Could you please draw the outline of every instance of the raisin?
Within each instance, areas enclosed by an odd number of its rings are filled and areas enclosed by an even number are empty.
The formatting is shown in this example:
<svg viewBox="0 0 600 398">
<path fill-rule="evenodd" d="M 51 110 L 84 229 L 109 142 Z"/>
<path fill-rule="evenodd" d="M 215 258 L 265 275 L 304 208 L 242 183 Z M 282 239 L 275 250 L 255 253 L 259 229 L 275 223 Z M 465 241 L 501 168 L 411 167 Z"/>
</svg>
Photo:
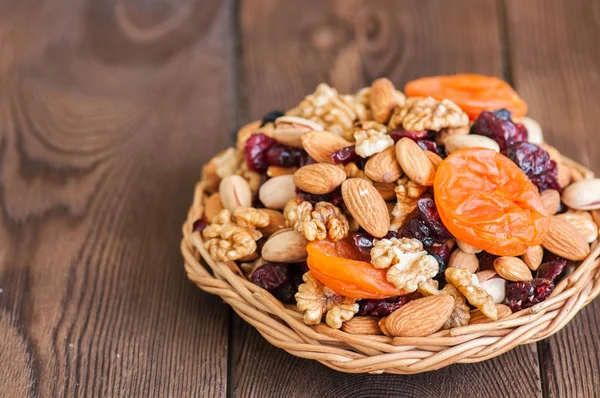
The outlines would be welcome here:
<svg viewBox="0 0 600 398">
<path fill-rule="evenodd" d="M 296 194 L 298 198 L 302 201 L 307 201 L 313 204 L 320 202 L 331 202 L 335 207 L 343 203 L 341 192 L 341 187 L 337 187 L 333 192 L 326 194 L 313 194 L 296 188 Z"/>
<path fill-rule="evenodd" d="M 209 224 L 206 218 L 204 217 L 202 217 L 194 222 L 193 225 L 193 232 L 198 232 L 202 233 L 202 232 Z"/>
<path fill-rule="evenodd" d="M 424 248 L 432 255 L 438 256 L 443 263 L 447 262 L 449 258 L 451 253 L 450 240 L 449 240 L 442 244 L 435 243 L 431 246 Z"/>
<path fill-rule="evenodd" d="M 437 281 L 439 289 L 442 289 L 446 284 L 445 272 L 446 268 L 446 261 L 448 260 L 444 260 L 440 255 L 433 253 L 430 252 L 430 255 L 435 258 L 438 263 L 439 268 L 438 273 L 434 277 L 433 279 Z"/>
<path fill-rule="evenodd" d="M 527 131 L 523 125 L 512 121 L 509 111 L 503 109 L 496 112 L 482 111 L 471 128 L 471 133 L 486 136 L 492 139 L 498 143 L 502 154 L 504 154 L 510 144 L 522 141 L 527 141 Z"/>
<path fill-rule="evenodd" d="M 483 251 L 479 253 L 478 252 L 477 257 L 479 261 L 479 267 L 480 271 L 487 270 L 494 270 L 494 263 L 495 261 L 499 256 Z"/>
<path fill-rule="evenodd" d="M 437 243 L 442 244 L 452 237 L 442 222 L 433 199 L 429 198 L 419 199 L 417 206 L 418 210 L 418 217 L 409 220 L 402 231 L 402 237 L 413 238 L 420 240 L 425 247 L 430 247 Z"/>
<path fill-rule="evenodd" d="M 278 263 L 266 263 L 251 274 L 250 279 L 251 282 L 264 289 L 270 291 L 280 286 L 286 282 L 289 282 L 290 276 L 289 268 L 286 264 Z"/>
<path fill-rule="evenodd" d="M 279 110 L 273 110 L 264 115 L 262 119 L 260 127 L 262 127 L 269 123 L 274 123 L 276 119 L 285 115 L 283 111 Z"/>
<path fill-rule="evenodd" d="M 285 167 L 299 167 L 302 161 L 306 154 L 304 150 L 296 148 L 290 147 L 285 146 L 280 144 L 275 144 L 268 149 L 266 153 L 266 163 L 269 165 Z"/>
<path fill-rule="evenodd" d="M 389 133 L 392 139 L 396 142 L 403 138 L 409 138 L 417 142 L 420 140 L 427 139 L 429 132 L 426 130 L 415 131 L 399 130 L 394 130 Z"/>
<path fill-rule="evenodd" d="M 404 305 L 408 301 L 406 296 L 399 296 L 394 298 L 378 299 L 363 299 L 358 302 L 359 306 L 359 310 L 358 315 L 386 316 L 390 314 Z"/>
<path fill-rule="evenodd" d="M 264 173 L 268 167 L 267 160 L 267 150 L 276 144 L 275 140 L 261 133 L 256 133 L 251 135 L 245 144 L 245 161 L 249 168 L 254 171 L 260 173 Z"/>
<path fill-rule="evenodd" d="M 295 303 L 295 294 L 297 293 L 299 285 L 303 283 L 302 277 L 305 273 L 309 271 L 308 267 L 305 261 L 301 263 L 294 263 L 288 264 L 289 274 L 290 275 L 289 282 L 288 280 L 270 292 L 279 300 L 285 303 Z"/>
<path fill-rule="evenodd" d="M 549 280 L 541 278 L 535 278 L 530 281 L 522 282 L 508 283 L 506 290 L 506 294 L 509 306 L 513 312 L 528 308 L 546 300 L 550 295 L 554 288 L 553 282 Z"/>
<path fill-rule="evenodd" d="M 533 183 L 542 191 L 548 189 L 554 189 L 562 193 L 562 189 L 558 183 L 558 170 L 556 162 L 550 159 L 548 152 L 534 144 L 527 142 L 517 142 L 510 145 L 505 154 L 516 164 L 521 168 Z"/>
<path fill-rule="evenodd" d="M 360 160 L 360 156 L 356 153 L 354 145 L 342 148 L 334 152 L 330 157 L 333 164 L 346 164 L 352 162 L 356 162 Z"/>
<path fill-rule="evenodd" d="M 536 274 L 536 278 L 540 278 L 548 280 L 553 282 L 561 275 L 567 264 L 567 260 L 559 256 L 553 254 L 547 253 L 544 258 L 542 263 L 537 270 Z"/>
<path fill-rule="evenodd" d="M 365 254 L 370 254 L 371 249 L 374 245 L 375 237 L 366 232 L 358 232 L 352 234 L 352 238 L 355 245 L 359 251 Z M 394 231 L 389 231 L 383 238 L 385 239 L 398 238 L 399 234 Z"/>
</svg>

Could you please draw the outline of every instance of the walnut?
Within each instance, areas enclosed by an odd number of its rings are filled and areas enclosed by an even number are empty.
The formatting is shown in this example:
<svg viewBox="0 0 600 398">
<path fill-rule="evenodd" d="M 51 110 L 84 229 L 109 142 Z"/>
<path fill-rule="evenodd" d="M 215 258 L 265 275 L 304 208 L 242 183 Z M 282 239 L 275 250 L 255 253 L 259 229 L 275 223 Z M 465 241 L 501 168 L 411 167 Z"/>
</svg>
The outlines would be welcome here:
<svg viewBox="0 0 600 398">
<path fill-rule="evenodd" d="M 343 239 L 348 235 L 349 229 L 349 224 L 346 217 L 339 208 L 328 202 L 319 202 L 314 206 L 309 202 L 302 202 L 295 210 L 295 214 L 287 216 L 295 220 L 294 229 L 298 232 L 304 235 L 307 240 L 314 241 L 315 239 L 322 240 L 328 237 L 335 241 Z"/>
<path fill-rule="evenodd" d="M 218 190 L 221 179 L 230 175 L 235 174 L 238 167 L 242 161 L 242 156 L 235 148 L 230 147 L 215 156 L 207 163 L 202 167 L 202 180 L 205 181 L 205 188 L 209 193 Z"/>
<path fill-rule="evenodd" d="M 343 322 L 353 318 L 360 308 L 354 299 L 345 297 L 338 295 L 315 278 L 310 271 L 303 275 L 303 279 L 304 283 L 299 286 L 296 295 L 297 306 L 298 310 L 304 313 L 304 323 L 308 325 L 316 325 L 320 323 L 324 313 L 326 313 L 326 324 L 333 328 L 338 329 L 342 326 Z"/>
<path fill-rule="evenodd" d="M 354 132 L 354 137 L 356 141 L 355 150 L 358 155 L 365 158 L 380 152 L 394 145 L 394 141 L 391 136 L 387 134 L 387 130 L 384 125 L 373 121 L 369 121 L 361 124 L 359 129 Z"/>
<path fill-rule="evenodd" d="M 397 202 L 392 212 L 392 219 L 390 227 L 390 230 L 397 231 L 403 227 L 417 207 L 418 200 L 426 190 L 426 187 L 419 185 L 411 180 L 406 175 L 398 180 L 398 185 L 395 190 Z"/>
<path fill-rule="evenodd" d="M 249 168 L 245 161 L 240 164 L 240 165 L 236 171 L 235 174 L 239 175 L 245 179 L 248 182 L 252 192 L 257 192 L 260 187 L 261 182 L 261 178 L 262 178 L 260 174 L 254 171 Z"/>
<path fill-rule="evenodd" d="M 256 209 L 251 207 L 246 207 L 242 206 L 235 209 L 233 215 L 233 219 L 236 224 L 243 227 L 256 228 L 263 228 L 268 226 L 270 219 L 268 214 L 260 209 Z"/>
<path fill-rule="evenodd" d="M 382 239 L 377 242 L 371 251 L 371 262 L 377 268 L 384 268 L 389 267 L 386 275 L 386 279 L 395 286 L 407 293 L 411 293 L 417 290 L 420 284 L 427 282 L 437 274 L 439 270 L 439 265 L 436 259 L 428 254 L 423 248 L 422 243 L 416 239 L 402 238 L 401 239 L 394 238 L 390 239 Z"/>
<path fill-rule="evenodd" d="M 393 113 L 388 126 L 391 129 L 402 127 L 406 130 L 412 131 L 429 130 L 439 131 L 444 128 L 457 128 L 469 125 L 469 117 L 453 102 L 446 99 L 439 101 L 431 97 L 412 97 L 407 99 L 404 106 L 397 106 Z"/>
<path fill-rule="evenodd" d="M 448 267 L 445 272 L 445 275 L 447 282 L 455 286 L 466 298 L 470 304 L 476 307 L 487 317 L 493 320 L 497 320 L 498 318 L 494 300 L 484 289 L 479 286 L 477 277 L 468 270 L 460 268 Z"/>
<path fill-rule="evenodd" d="M 224 209 L 213 218 L 212 224 L 206 227 L 202 233 L 205 240 L 204 245 L 209 252 L 212 258 L 218 261 L 223 261 L 236 260 L 253 254 L 257 248 L 256 241 L 262 237 L 261 233 L 255 229 L 234 224 L 229 210 Z"/>
<path fill-rule="evenodd" d="M 298 215 L 297 209 L 301 201 L 297 198 L 293 198 L 286 204 L 283 210 L 283 213 L 285 221 L 285 226 L 289 228 L 294 228 L 295 225 L 298 219 L 299 213 Z"/>
<path fill-rule="evenodd" d="M 364 120 L 367 116 L 366 107 L 353 96 L 347 95 L 341 95 L 333 88 L 324 83 L 320 83 L 317 87 L 314 93 L 309 95 L 296 107 L 286 112 L 287 115 L 294 116 L 299 116 L 320 123 L 327 130 L 336 134 L 341 134 L 347 129 L 349 129 L 356 120 Z"/>
<path fill-rule="evenodd" d="M 454 328 L 468 325 L 470 318 L 470 308 L 466 303 L 466 299 L 462 293 L 454 286 L 451 284 L 446 284 L 441 292 L 446 293 L 450 295 L 454 298 L 455 302 L 453 311 L 449 319 L 445 323 L 442 329 L 450 329 Z"/>
</svg>

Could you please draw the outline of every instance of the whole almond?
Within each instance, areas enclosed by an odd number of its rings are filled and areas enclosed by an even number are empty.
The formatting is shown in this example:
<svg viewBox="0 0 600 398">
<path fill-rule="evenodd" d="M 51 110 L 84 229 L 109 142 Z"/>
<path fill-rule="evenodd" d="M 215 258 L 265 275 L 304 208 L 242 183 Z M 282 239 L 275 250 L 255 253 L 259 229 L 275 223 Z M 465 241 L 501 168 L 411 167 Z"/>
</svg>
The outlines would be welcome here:
<svg viewBox="0 0 600 398">
<path fill-rule="evenodd" d="M 425 155 L 428 157 L 432 164 L 435 170 L 437 170 L 437 169 L 442 162 L 443 160 L 439 155 L 431 151 L 427 150 L 428 151 L 424 151 Z"/>
<path fill-rule="evenodd" d="M 584 260 L 590 253 L 590 248 L 585 238 L 577 229 L 567 222 L 556 216 L 552 216 L 549 228 L 542 245 L 545 249 L 557 255 L 565 258 L 569 260 L 578 261 Z"/>
<path fill-rule="evenodd" d="M 281 230 L 285 228 L 285 223 L 286 221 L 284 215 L 279 211 L 271 209 L 265 209 L 261 209 L 261 211 L 269 215 L 269 224 L 263 228 L 259 228 L 259 230 L 263 235 L 264 237 L 268 237 Z"/>
<path fill-rule="evenodd" d="M 477 272 L 476 275 L 479 284 L 481 284 L 497 275 L 497 272 L 494 270 L 482 270 L 484 271 Z"/>
<path fill-rule="evenodd" d="M 456 248 L 452 253 L 449 258 L 448 263 L 448 267 L 463 268 L 469 270 L 472 274 L 478 271 L 479 265 L 479 261 L 476 255 L 472 253 L 463 252 L 460 248 Z"/>
<path fill-rule="evenodd" d="M 223 206 L 225 208 L 232 212 L 238 207 L 242 206 L 249 207 L 252 205 L 252 196 L 251 189 L 248 182 L 243 177 L 236 175 L 231 175 L 222 179 L 219 188 L 220 199 Z"/>
<path fill-rule="evenodd" d="M 524 281 L 530 281 L 533 277 L 531 271 L 525 263 L 521 259 L 514 257 L 503 256 L 498 258 L 494 261 L 494 268 L 498 274 L 498 275 L 507 280 L 515 282 Z"/>
<path fill-rule="evenodd" d="M 384 335 L 389 337 L 393 337 L 388 331 L 385 326 L 385 323 L 387 319 L 387 315 L 386 317 L 382 317 L 378 322 L 378 325 L 381 331 Z"/>
<path fill-rule="evenodd" d="M 306 247 L 308 242 L 303 235 L 292 229 L 288 229 L 279 231 L 268 239 L 262 248 L 261 255 L 267 261 L 274 262 L 293 263 L 305 261 L 307 257 L 307 252 Z"/>
<path fill-rule="evenodd" d="M 439 294 L 421 298 L 411 301 L 389 315 L 385 322 L 385 327 L 392 336 L 403 337 L 423 337 L 431 335 L 441 328 L 452 313 L 454 306 L 454 298 L 448 294 Z"/>
<path fill-rule="evenodd" d="M 483 250 L 467 243 L 463 241 L 457 239 L 456 242 L 458 246 L 463 252 L 468 253 L 478 254 Z"/>
<path fill-rule="evenodd" d="M 369 102 L 373 116 L 373 117 L 377 122 L 385 124 L 389 119 L 393 110 L 396 105 L 395 92 L 394 84 L 388 78 L 378 78 L 371 84 L 369 96 Z"/>
<path fill-rule="evenodd" d="M 484 289 L 494 300 L 495 303 L 501 303 L 505 300 L 506 296 L 506 289 L 507 281 L 502 278 L 491 278 L 481 283 L 480 282 L 480 287 Z"/>
<path fill-rule="evenodd" d="M 600 209 L 600 178 L 594 179 L 585 179 L 574 183 L 565 189 L 562 194 L 562 200 L 569 208 L 580 210 L 591 210 Z"/>
<path fill-rule="evenodd" d="M 390 147 L 376 154 L 369 158 L 364 167 L 364 171 L 367 176 L 374 181 L 384 183 L 390 183 L 395 181 L 401 177 L 402 171 L 395 155 L 395 151 L 394 147 Z"/>
<path fill-rule="evenodd" d="M 432 186 L 435 174 L 435 168 L 423 149 L 420 148 L 417 143 L 409 138 L 405 137 L 396 142 L 396 156 L 401 168 L 404 172 L 411 180 L 420 185 L 427 186 Z"/>
<path fill-rule="evenodd" d="M 341 328 L 344 332 L 352 334 L 361 335 L 382 335 L 383 333 L 379 326 L 379 318 L 372 316 L 356 316 L 351 319 L 343 323 Z"/>
<path fill-rule="evenodd" d="M 478 310 L 471 311 L 471 316 L 469 321 L 469 325 L 488 323 L 493 322 L 493 321 L 484 315 L 481 311 L 477 309 Z M 495 304 L 496 310 L 497 310 L 498 320 L 505 318 L 512 314 L 512 312 L 508 306 L 501 304 Z"/>
<path fill-rule="evenodd" d="M 329 132 L 322 131 L 320 132 L 310 132 L 302 136 L 302 146 L 311 157 L 319 163 L 331 163 L 331 155 L 339 149 L 350 146 L 352 144 L 339 136 Z"/>
<path fill-rule="evenodd" d="M 548 212 L 549 215 L 553 215 L 556 214 L 560 206 L 560 202 L 561 200 L 559 192 L 553 189 L 548 189 L 540 192 L 540 197 L 544 206 Z"/>
<path fill-rule="evenodd" d="M 591 243 L 595 241 L 598 236 L 598 226 L 593 219 L 592 215 L 586 211 L 574 210 L 570 210 L 566 212 L 555 216 L 565 221 L 566 221 L 578 230 L 586 240 L 587 243 Z"/>
<path fill-rule="evenodd" d="M 396 184 L 392 183 L 385 183 L 375 182 L 373 185 L 380 194 L 385 201 L 391 201 L 396 199 L 396 195 L 395 190 Z M 395 203 L 392 204 L 395 205 Z"/>
<path fill-rule="evenodd" d="M 543 259 L 544 251 L 542 245 L 536 245 L 528 248 L 525 253 L 521 257 L 525 263 L 532 271 L 536 271 L 541 264 Z"/>
<path fill-rule="evenodd" d="M 318 123 L 311 120 L 295 116 L 283 116 L 275 119 L 275 128 L 270 132 L 272 137 L 280 143 L 298 148 L 302 148 L 302 142 L 301 138 L 306 134 L 312 131 L 323 131 L 323 127 Z"/>
<path fill-rule="evenodd" d="M 359 178 L 352 178 L 345 181 L 342 185 L 342 195 L 344 203 L 352 216 L 365 231 L 378 238 L 385 236 L 389 230 L 390 224 L 390 218 L 386 204 L 379 192 L 366 180 Z"/>
<path fill-rule="evenodd" d="M 298 169 L 294 174 L 293 179 L 296 186 L 302 190 L 314 194 L 323 194 L 330 193 L 342 184 L 346 178 L 345 171 L 334 165 L 322 163 L 317 163 L 304 166 Z"/>
<path fill-rule="evenodd" d="M 447 154 L 449 154 L 463 148 L 484 148 L 493 150 L 496 152 L 500 152 L 500 148 L 497 142 L 485 136 L 473 134 L 468 134 L 464 135 L 454 135 L 450 136 L 445 139 L 445 150 Z"/>
<path fill-rule="evenodd" d="M 298 167 L 290 167 L 274 166 L 272 165 L 268 167 L 266 172 L 267 176 L 272 177 L 276 177 L 276 176 L 293 174 L 297 171 Z"/>
<path fill-rule="evenodd" d="M 214 193 L 206 200 L 205 205 L 205 215 L 208 222 L 212 222 L 213 218 L 223 209 L 223 205 L 221 204 L 220 193 Z"/>
<path fill-rule="evenodd" d="M 264 205 L 268 208 L 282 210 L 288 202 L 295 197 L 295 188 L 293 175 L 283 175 L 281 176 L 274 177 L 266 181 L 259 189 L 259 198 Z"/>
</svg>

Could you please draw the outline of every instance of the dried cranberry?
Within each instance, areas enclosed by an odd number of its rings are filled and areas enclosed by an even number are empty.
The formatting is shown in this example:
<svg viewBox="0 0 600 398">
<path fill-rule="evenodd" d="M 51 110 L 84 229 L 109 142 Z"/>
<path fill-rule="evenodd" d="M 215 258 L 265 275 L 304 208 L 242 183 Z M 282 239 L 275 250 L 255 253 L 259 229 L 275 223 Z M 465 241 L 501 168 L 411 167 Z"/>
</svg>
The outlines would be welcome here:
<svg viewBox="0 0 600 398">
<path fill-rule="evenodd" d="M 505 153 L 509 145 L 515 142 L 523 141 L 527 141 L 527 131 L 523 125 L 513 122 L 510 116 L 510 112 L 506 110 L 502 110 L 494 112 L 483 111 L 475 121 L 471 129 L 471 133 L 486 136 L 496 141 L 499 145 L 501 152 Z"/>
<path fill-rule="evenodd" d="M 408 301 L 406 296 L 398 296 L 400 297 L 381 299 L 364 299 L 359 301 L 359 310 L 358 314 L 362 316 L 366 315 L 379 316 L 386 316 L 390 314 L 404 305 Z"/>
<path fill-rule="evenodd" d="M 277 143 L 275 140 L 261 133 L 255 133 L 250 136 L 245 145 L 245 159 L 246 163 L 250 169 L 256 172 L 261 173 L 265 172 L 268 166 L 267 161 L 267 150 Z"/>
<path fill-rule="evenodd" d="M 418 217 L 409 220 L 405 226 L 402 233 L 402 237 L 414 238 L 419 240 L 427 247 L 433 246 L 435 243 L 442 244 L 452 237 L 442 222 L 433 199 L 429 198 L 424 198 L 418 200 Z"/>
<path fill-rule="evenodd" d="M 436 275 L 433 279 L 437 281 L 440 289 L 444 287 L 446 283 L 445 275 L 446 265 L 446 261 L 444 260 L 438 255 L 434 253 L 430 253 L 431 256 L 435 258 L 438 263 L 439 269 L 438 268 L 438 273 Z"/>
<path fill-rule="evenodd" d="M 478 252 L 477 257 L 479 261 L 479 267 L 480 271 L 487 270 L 494 270 L 494 263 L 495 261 L 499 256 L 488 253 L 488 252 L 483 251 L 479 253 Z"/>
<path fill-rule="evenodd" d="M 402 138 L 409 138 L 413 140 L 413 141 L 417 141 L 425 139 L 428 135 L 428 131 L 426 130 L 415 131 L 399 130 L 393 130 L 389 134 L 395 142 L 399 141 Z"/>
<path fill-rule="evenodd" d="M 438 148 L 436 143 L 432 141 L 424 140 L 420 140 L 416 142 L 422 150 L 428 150 L 437 154 L 438 154 Z"/>
<path fill-rule="evenodd" d="M 271 291 L 286 282 L 289 282 L 290 276 L 289 268 L 286 264 L 276 263 L 266 263 L 251 274 L 250 281 L 263 289 Z"/>
<path fill-rule="evenodd" d="M 280 144 L 275 144 L 268 149 L 266 153 L 266 161 L 268 165 L 278 166 L 285 167 L 299 167 L 303 158 L 306 153 L 304 150 L 296 148 L 290 147 L 285 146 Z"/>
<path fill-rule="evenodd" d="M 302 167 L 308 165 L 317 163 L 316 161 L 305 152 L 300 159 L 299 167 Z"/>
<path fill-rule="evenodd" d="M 365 254 L 370 254 L 370 251 L 374 245 L 375 237 L 366 232 L 352 233 L 353 242 L 359 251 Z M 399 234 L 394 231 L 390 231 L 382 238 L 389 239 L 394 238 L 398 238 Z"/>
<path fill-rule="evenodd" d="M 451 252 L 450 245 L 450 241 L 446 241 L 445 243 L 441 244 L 436 243 L 431 246 L 425 248 L 429 253 L 429 254 L 437 256 L 441 259 L 443 263 L 447 262 L 450 256 Z"/>
<path fill-rule="evenodd" d="M 202 217 L 194 222 L 193 225 L 193 232 L 198 232 L 202 233 L 203 231 L 209 224 L 206 218 Z"/>
<path fill-rule="evenodd" d="M 274 123 L 276 119 L 285 115 L 284 111 L 278 110 L 273 110 L 264 115 L 262 119 L 260 127 L 264 126 L 268 123 Z"/>
<path fill-rule="evenodd" d="M 330 193 L 330 201 L 334 206 L 338 206 L 342 204 L 343 203 L 343 199 L 341 191 L 341 186 L 340 186 Z"/>
<path fill-rule="evenodd" d="M 280 301 L 286 303 L 295 303 L 295 295 L 297 291 L 297 287 L 295 288 L 292 282 L 288 280 L 283 283 L 274 289 L 269 292 Z"/>
<path fill-rule="evenodd" d="M 342 148 L 334 152 L 330 157 L 333 164 L 346 164 L 351 162 L 355 162 L 361 159 L 359 155 L 355 151 L 355 145 Z"/>
<path fill-rule="evenodd" d="M 551 254 L 547 253 L 544 257 L 542 264 L 538 268 L 536 273 L 536 277 L 546 279 L 552 282 L 554 282 L 557 278 L 562 273 L 565 268 L 567 264 L 567 260 L 561 257 Z"/>
<path fill-rule="evenodd" d="M 548 189 L 554 189 L 562 193 L 562 189 L 557 181 L 558 171 L 557 165 L 555 161 L 550 159 L 548 152 L 534 144 L 527 142 L 517 142 L 510 145 L 505 154 L 516 164 L 520 167 L 534 184 L 542 191 Z"/>
<path fill-rule="evenodd" d="M 328 194 L 313 194 L 296 188 L 296 194 L 298 198 L 302 201 L 307 201 L 313 204 L 320 202 L 329 202 L 336 206 L 340 205 L 343 201 L 341 193 L 341 187 L 339 187 L 332 192 Z"/>
<path fill-rule="evenodd" d="M 523 309 L 528 308 L 545 300 L 550 296 L 554 288 L 554 284 L 550 280 L 539 278 L 537 278 L 530 281 L 522 282 L 517 282 L 508 284 L 506 290 L 507 299 L 510 307 L 513 312 L 519 311 Z"/>
</svg>

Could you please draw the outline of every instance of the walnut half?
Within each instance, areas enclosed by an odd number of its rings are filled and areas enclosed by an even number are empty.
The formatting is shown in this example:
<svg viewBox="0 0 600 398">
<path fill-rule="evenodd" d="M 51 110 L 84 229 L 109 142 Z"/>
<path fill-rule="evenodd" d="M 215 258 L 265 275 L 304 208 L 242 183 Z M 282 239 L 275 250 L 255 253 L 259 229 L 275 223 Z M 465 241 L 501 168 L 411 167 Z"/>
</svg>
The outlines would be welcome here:
<svg viewBox="0 0 600 398">
<path fill-rule="evenodd" d="M 447 282 L 453 285 L 465 296 L 469 303 L 476 307 L 487 317 L 495 321 L 498 319 L 497 311 L 494 300 L 485 290 L 478 285 L 477 277 L 468 270 L 460 268 L 448 267 L 445 272 L 445 275 Z"/>
<path fill-rule="evenodd" d="M 230 211 L 225 208 L 213 218 L 212 224 L 206 227 L 202 233 L 205 240 L 204 245 L 209 252 L 211 257 L 218 261 L 224 261 L 236 260 L 255 253 L 257 249 L 256 241 L 262 237 L 262 233 L 250 226 L 244 226 L 235 224 Z M 243 221 L 246 223 L 251 223 L 250 219 Z M 260 217 L 255 215 L 251 217 Z M 243 217 L 239 214 L 238 217 Z M 250 208 L 243 208 L 247 210 Z M 258 211 L 256 209 L 251 210 Z"/>
<path fill-rule="evenodd" d="M 304 235 L 305 238 L 310 241 L 326 239 L 328 237 L 335 241 L 345 238 L 349 232 L 349 224 L 346 217 L 339 208 L 328 202 L 319 202 L 314 206 L 309 202 L 302 202 L 296 208 L 292 203 L 289 208 L 286 206 L 285 213 L 287 220 L 294 220 L 294 229 L 298 232 Z"/>
</svg>

